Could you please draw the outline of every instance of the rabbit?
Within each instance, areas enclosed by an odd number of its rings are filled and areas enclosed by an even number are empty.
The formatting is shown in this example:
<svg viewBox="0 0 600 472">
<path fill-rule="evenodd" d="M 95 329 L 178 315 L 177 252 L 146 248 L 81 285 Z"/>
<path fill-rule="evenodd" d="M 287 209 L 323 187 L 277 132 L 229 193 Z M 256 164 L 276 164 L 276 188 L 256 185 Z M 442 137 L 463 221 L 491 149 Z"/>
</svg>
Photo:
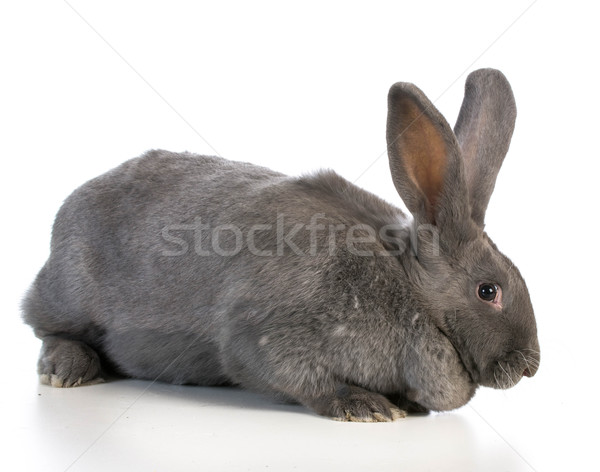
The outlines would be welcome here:
<svg viewBox="0 0 600 472">
<path fill-rule="evenodd" d="M 453 410 L 467 404 L 479 386 L 505 389 L 536 373 L 540 359 L 536 322 L 526 283 L 513 263 L 499 251 L 483 229 L 486 209 L 513 132 L 517 112 L 511 87 L 501 71 L 481 68 L 467 76 L 464 99 L 454 130 L 418 87 L 409 83 L 394 83 L 388 95 L 387 142 L 392 181 L 410 214 L 361 189 L 328 169 L 294 178 L 259 166 L 214 157 L 154 150 L 125 163 L 77 188 L 60 208 L 52 231 L 51 254 L 23 300 L 23 318 L 43 342 L 38 367 L 41 382 L 58 388 L 101 382 L 110 371 L 127 377 L 206 386 L 233 385 L 270 395 L 276 401 L 300 403 L 318 414 L 341 421 L 388 422 L 416 413 Z"/>
</svg>

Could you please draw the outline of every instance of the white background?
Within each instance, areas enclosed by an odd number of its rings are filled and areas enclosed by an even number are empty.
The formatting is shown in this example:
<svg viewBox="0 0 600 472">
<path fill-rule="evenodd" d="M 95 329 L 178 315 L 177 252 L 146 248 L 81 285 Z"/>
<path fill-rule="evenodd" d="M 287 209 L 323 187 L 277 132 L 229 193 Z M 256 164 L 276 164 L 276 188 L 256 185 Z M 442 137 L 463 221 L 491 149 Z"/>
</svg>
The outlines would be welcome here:
<svg viewBox="0 0 600 472">
<path fill-rule="evenodd" d="M 2 158 L 2 303 L 2 432 L 11 469 L 84 470 L 113 468 L 175 470 L 211 463 L 210 470 L 317 469 L 311 458 L 330 469 L 368 466 L 375 470 L 583 470 L 595 462 L 597 413 L 598 277 L 598 121 L 599 89 L 597 13 L 592 2 L 527 1 L 381 2 L 256 2 L 110 1 L 96 2 L 47 0 L 34 2 L 3 2 L 0 8 L 0 138 Z M 508 392 L 481 389 L 470 405 L 451 413 L 384 425 L 332 425 L 301 408 L 276 406 L 252 394 L 187 389 L 125 381 L 70 392 L 37 386 L 35 366 L 39 342 L 19 320 L 19 300 L 47 256 L 52 220 L 63 199 L 79 184 L 152 147 L 214 155 L 261 164 L 294 175 L 325 166 L 399 206 L 389 173 L 385 145 L 386 94 L 396 80 L 417 83 L 453 125 L 459 110 L 466 74 L 482 66 L 501 69 L 512 84 L 518 107 L 516 131 L 487 214 L 487 230 L 500 248 L 516 262 L 528 283 L 538 322 L 542 361 L 539 373 Z M 194 405 L 204 404 L 200 417 Z"/>
</svg>

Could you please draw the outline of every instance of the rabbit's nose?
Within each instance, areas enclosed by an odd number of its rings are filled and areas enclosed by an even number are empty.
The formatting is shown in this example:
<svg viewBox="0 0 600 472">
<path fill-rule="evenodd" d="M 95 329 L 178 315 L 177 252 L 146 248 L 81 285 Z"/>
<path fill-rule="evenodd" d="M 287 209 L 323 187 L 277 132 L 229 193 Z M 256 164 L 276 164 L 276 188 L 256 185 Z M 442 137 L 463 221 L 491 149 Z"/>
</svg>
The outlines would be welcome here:
<svg viewBox="0 0 600 472">
<path fill-rule="evenodd" d="M 526 368 L 523 373 L 523 376 L 529 377 L 533 376 L 532 375 L 529 369 L 527 368 Z"/>
</svg>

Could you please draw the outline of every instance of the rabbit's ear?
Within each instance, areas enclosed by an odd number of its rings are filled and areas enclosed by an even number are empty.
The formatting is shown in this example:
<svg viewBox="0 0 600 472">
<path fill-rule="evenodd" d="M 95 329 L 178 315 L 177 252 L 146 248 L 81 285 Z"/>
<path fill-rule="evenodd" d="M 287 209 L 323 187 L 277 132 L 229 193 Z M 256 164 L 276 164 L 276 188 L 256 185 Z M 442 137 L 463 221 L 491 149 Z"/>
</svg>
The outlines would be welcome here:
<svg viewBox="0 0 600 472">
<path fill-rule="evenodd" d="M 492 69 L 481 69 L 471 73 L 467 79 L 465 87 L 465 97 L 454 130 L 461 148 L 464 163 L 466 184 L 468 189 L 473 219 L 479 226 L 483 226 L 486 209 L 495 184 L 496 178 L 508 149 L 513 132 L 516 116 L 516 105 L 510 85 L 505 77 L 500 71 Z"/>
<path fill-rule="evenodd" d="M 457 222 L 465 217 L 469 217 L 468 197 L 463 173 L 463 166 L 458 143 L 452 130 L 444 118 L 419 88 L 409 83 L 397 83 L 391 87 L 388 98 L 387 142 L 392 178 L 397 190 L 418 224 L 425 223 L 442 226 L 446 220 Z"/>
</svg>

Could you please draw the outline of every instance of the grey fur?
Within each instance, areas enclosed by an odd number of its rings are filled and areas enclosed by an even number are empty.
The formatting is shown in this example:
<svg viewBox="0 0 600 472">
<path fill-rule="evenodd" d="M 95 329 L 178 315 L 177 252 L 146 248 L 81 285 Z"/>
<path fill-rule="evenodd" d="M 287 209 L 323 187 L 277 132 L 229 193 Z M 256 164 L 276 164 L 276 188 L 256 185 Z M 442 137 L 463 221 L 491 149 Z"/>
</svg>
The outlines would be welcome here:
<svg viewBox="0 0 600 472">
<path fill-rule="evenodd" d="M 465 99 L 461 108 L 454 130 L 460 144 L 467 171 L 467 179 L 471 193 L 472 219 L 482 226 L 486 208 L 495 185 L 496 177 L 508 150 L 516 119 L 516 106 L 510 85 L 501 72 L 483 68 L 470 74 L 465 89 Z"/>
<path fill-rule="evenodd" d="M 342 420 L 387 421 L 404 416 L 404 411 L 449 410 L 467 404 L 479 384 L 505 389 L 538 369 L 539 355 L 535 321 L 526 286 L 515 266 L 500 253 L 484 232 L 482 217 L 494 182 L 510 138 L 506 123 L 496 122 L 507 102 L 515 105 L 507 81 L 499 72 L 487 69 L 471 73 L 457 129 L 458 140 L 441 115 L 413 84 L 397 84 L 391 88 L 387 135 L 392 175 L 399 193 L 413 214 L 412 220 L 397 209 L 327 170 L 295 179 L 258 166 L 211 157 L 152 150 L 81 186 L 65 202 L 55 220 L 50 257 L 23 301 L 24 318 L 43 342 L 39 373 L 56 386 L 80 385 L 100 376 L 99 365 L 131 377 L 200 385 L 236 384 L 308 406 L 323 415 Z M 443 187 L 438 191 L 422 192 L 428 185 L 407 175 L 407 155 L 433 132 L 433 141 L 444 144 Z M 502 310 L 476 298 L 479 282 L 495 282 L 503 288 Z M 406 134 L 405 108 L 420 110 L 427 137 L 416 127 Z M 210 232 L 199 225 L 221 227 L 219 243 L 211 249 Z M 489 177 L 475 180 L 469 165 L 488 166 Z M 236 232 L 253 236 L 253 246 L 238 247 Z M 297 224 L 310 225 L 317 221 L 330 229 L 293 231 Z M 467 162 L 463 160 L 460 144 L 478 150 Z M 470 124 L 479 116 L 487 116 L 485 127 Z M 348 245 L 350 227 L 358 239 L 355 245 Z M 281 247 L 280 231 L 289 236 Z M 428 169 L 414 160 L 422 173 Z M 498 126 L 503 132 L 488 132 Z"/>
</svg>

